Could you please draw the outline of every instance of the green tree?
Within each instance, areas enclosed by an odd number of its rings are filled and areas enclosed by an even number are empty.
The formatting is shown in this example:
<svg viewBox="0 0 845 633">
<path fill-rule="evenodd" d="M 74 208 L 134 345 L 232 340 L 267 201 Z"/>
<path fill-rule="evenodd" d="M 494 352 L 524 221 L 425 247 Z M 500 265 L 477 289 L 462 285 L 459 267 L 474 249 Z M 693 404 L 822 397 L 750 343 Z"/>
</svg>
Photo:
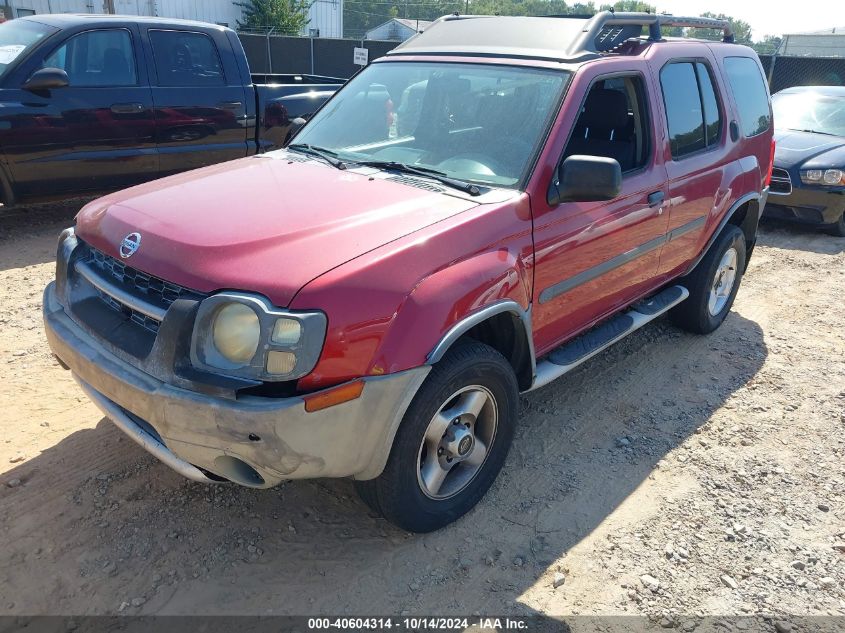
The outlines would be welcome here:
<svg viewBox="0 0 845 633">
<path fill-rule="evenodd" d="M 612 9 L 617 12 L 637 12 L 656 13 L 656 7 L 646 2 L 635 0 L 620 0 L 612 4 L 605 4 L 601 5 L 600 10 L 608 10 Z"/>
<path fill-rule="evenodd" d="M 242 2 L 234 2 L 235 6 L 242 7 L 244 18 L 237 23 L 240 29 L 261 29 L 274 26 L 276 33 L 297 35 L 301 33 L 309 22 L 308 11 L 312 3 L 311 0 L 250 0 Z"/>
<path fill-rule="evenodd" d="M 768 35 L 758 42 L 755 42 L 752 46 L 757 53 L 762 55 L 767 54 L 773 54 L 778 51 L 782 43 L 782 37 L 778 36 Z"/>
</svg>

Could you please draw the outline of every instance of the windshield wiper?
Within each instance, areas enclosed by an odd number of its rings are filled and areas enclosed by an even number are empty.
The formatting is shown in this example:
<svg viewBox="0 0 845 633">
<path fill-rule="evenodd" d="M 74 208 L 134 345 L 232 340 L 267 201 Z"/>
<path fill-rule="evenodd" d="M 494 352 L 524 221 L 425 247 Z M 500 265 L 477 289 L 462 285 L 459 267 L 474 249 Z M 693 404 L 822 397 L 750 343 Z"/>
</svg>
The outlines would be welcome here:
<svg viewBox="0 0 845 633">
<path fill-rule="evenodd" d="M 314 156 L 321 158 L 337 169 L 345 170 L 347 167 L 345 162 L 337 158 L 337 153 L 328 149 L 308 144 L 298 143 L 287 145 L 287 149 Z"/>
<path fill-rule="evenodd" d="M 426 167 L 409 165 L 405 163 L 394 161 L 362 160 L 364 161 L 355 160 L 355 164 L 388 170 L 393 170 L 434 179 L 446 185 L 474 196 L 481 195 L 481 190 L 476 185 L 457 179 L 449 177 L 446 173 L 435 169 Z"/>
<path fill-rule="evenodd" d="M 789 128 L 790 130 L 795 131 L 799 131 L 807 133 L 813 133 L 825 135 L 836 136 L 840 136 L 833 133 L 825 132 L 817 130 L 807 129 L 803 129 Z"/>
</svg>

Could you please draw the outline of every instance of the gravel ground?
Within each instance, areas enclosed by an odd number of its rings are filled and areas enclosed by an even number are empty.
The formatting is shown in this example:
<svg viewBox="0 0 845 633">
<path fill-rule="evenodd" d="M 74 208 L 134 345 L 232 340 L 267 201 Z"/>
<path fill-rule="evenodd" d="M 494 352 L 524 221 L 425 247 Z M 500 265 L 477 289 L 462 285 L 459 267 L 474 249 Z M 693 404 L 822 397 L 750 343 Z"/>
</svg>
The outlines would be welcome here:
<svg viewBox="0 0 845 633">
<path fill-rule="evenodd" d="M 845 290 L 845 240 L 790 226 L 767 223 L 732 313 L 719 331 L 708 337 L 691 336 L 659 320 L 555 383 L 522 399 L 520 425 L 503 474 L 477 509 L 452 526 L 427 536 L 410 535 L 369 514 L 346 481 L 294 482 L 266 491 L 188 483 L 148 456 L 100 415 L 47 351 L 40 320 L 41 291 L 52 276 L 56 236 L 80 206 L 79 202 L 0 213 L 0 608 L 0 614 L 307 614 L 326 613 L 439 614 L 648 615 L 654 622 L 691 631 L 696 617 L 712 614 L 845 615 L 845 330 L 842 319 Z"/>
</svg>

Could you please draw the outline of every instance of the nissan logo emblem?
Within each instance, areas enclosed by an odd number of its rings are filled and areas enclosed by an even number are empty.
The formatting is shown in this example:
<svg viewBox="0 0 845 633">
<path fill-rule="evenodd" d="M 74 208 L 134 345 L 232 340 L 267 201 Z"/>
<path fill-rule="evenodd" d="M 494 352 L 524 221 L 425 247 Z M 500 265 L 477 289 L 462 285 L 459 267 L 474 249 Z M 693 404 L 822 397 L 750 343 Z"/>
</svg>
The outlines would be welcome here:
<svg viewBox="0 0 845 633">
<path fill-rule="evenodd" d="M 133 232 L 124 237 L 120 245 L 119 251 L 121 258 L 125 259 L 130 257 L 139 249 L 141 242 L 141 235 L 137 232 Z"/>
</svg>

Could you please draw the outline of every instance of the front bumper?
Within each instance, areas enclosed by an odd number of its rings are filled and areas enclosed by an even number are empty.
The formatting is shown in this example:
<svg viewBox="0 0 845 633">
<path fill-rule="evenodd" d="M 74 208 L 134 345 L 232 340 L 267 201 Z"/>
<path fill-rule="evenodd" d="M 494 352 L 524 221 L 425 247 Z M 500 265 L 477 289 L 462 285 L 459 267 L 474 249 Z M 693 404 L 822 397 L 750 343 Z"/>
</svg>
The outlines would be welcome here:
<svg viewBox="0 0 845 633">
<path fill-rule="evenodd" d="M 832 190 L 820 187 L 805 187 L 793 184 L 791 192 L 787 194 L 770 193 L 763 215 L 768 218 L 773 218 L 811 225 L 824 225 L 836 223 L 845 211 L 845 191 Z"/>
<path fill-rule="evenodd" d="M 360 398 L 314 412 L 305 412 L 303 398 L 224 397 L 200 393 L 168 384 L 120 359 L 68 316 L 57 297 L 53 282 L 44 291 L 43 317 L 49 346 L 61 362 L 68 367 L 98 407 L 135 441 L 180 473 L 194 480 L 210 482 L 220 478 L 251 487 L 267 488 L 287 479 L 351 476 L 362 480 L 378 476 L 385 466 L 395 433 L 408 405 L 431 367 L 425 366 L 386 376 L 367 378 Z"/>
</svg>

